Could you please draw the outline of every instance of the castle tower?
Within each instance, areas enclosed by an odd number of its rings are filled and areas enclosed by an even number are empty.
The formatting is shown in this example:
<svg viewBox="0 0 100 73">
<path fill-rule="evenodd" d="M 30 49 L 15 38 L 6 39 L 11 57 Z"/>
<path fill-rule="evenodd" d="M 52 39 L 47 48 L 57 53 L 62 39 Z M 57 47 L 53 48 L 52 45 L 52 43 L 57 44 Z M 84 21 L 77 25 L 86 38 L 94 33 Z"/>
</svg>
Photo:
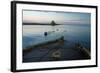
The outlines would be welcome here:
<svg viewBox="0 0 100 73">
<path fill-rule="evenodd" d="M 52 26 L 56 25 L 55 21 L 53 19 L 51 23 Z"/>
</svg>

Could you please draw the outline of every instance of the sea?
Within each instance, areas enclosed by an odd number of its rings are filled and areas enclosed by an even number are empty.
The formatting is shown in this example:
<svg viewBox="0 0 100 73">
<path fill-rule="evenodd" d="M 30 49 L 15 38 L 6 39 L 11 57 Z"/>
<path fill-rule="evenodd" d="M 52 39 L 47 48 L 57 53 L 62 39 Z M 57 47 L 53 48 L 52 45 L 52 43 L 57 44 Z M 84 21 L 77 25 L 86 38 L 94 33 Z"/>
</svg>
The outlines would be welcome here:
<svg viewBox="0 0 100 73">
<path fill-rule="evenodd" d="M 73 60 L 86 59 L 88 59 L 80 55 L 81 54 L 74 49 L 73 51 L 72 47 L 70 50 L 70 47 L 74 45 L 76 43 L 81 43 L 82 45 L 83 46 L 88 50 L 90 51 L 91 49 L 91 25 L 89 24 L 63 24 L 65 25 L 61 24 L 63 25 L 57 25 L 53 26 L 49 25 L 23 25 L 23 29 L 22 44 L 23 47 L 22 50 L 27 49 L 28 46 L 36 45 L 40 43 L 43 43 L 47 41 L 54 40 L 62 36 L 64 36 L 64 41 L 65 41 L 63 46 L 58 46 L 60 45 L 56 46 L 60 49 L 58 49 L 61 53 L 61 58 L 58 60 Z M 54 60 L 50 58 L 50 56 L 54 50 L 49 49 L 51 48 L 47 48 L 41 52 L 40 49 L 37 49 L 33 50 L 29 53 L 25 55 L 23 55 L 23 61 L 24 63 L 31 62 L 39 62 L 50 61 L 54 61 Z M 47 35 L 45 35 L 45 32 L 47 32 Z M 40 48 L 43 49 L 45 48 Z M 52 45 L 51 47 L 53 47 Z"/>
</svg>

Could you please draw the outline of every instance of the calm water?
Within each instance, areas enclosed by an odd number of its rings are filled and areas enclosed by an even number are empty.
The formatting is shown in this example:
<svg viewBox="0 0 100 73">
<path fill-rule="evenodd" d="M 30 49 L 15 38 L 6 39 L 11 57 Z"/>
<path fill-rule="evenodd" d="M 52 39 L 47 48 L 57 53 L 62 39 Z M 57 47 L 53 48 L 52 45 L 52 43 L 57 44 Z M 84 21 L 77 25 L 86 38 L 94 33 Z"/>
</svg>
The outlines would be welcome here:
<svg viewBox="0 0 100 73">
<path fill-rule="evenodd" d="M 82 42 L 80 43 L 84 44 L 85 47 L 90 48 L 90 26 L 86 25 L 88 26 L 84 25 L 85 26 L 79 25 L 59 25 L 55 26 L 43 25 L 23 25 L 23 46 L 24 48 L 30 45 L 33 45 L 39 43 L 39 41 L 40 41 L 44 42 L 45 40 L 54 39 L 55 39 L 60 36 L 64 36 L 64 39 L 67 40 L 74 42 Z M 49 35 L 46 37 L 44 36 L 44 32 L 49 32 Z M 56 31 L 54 32 L 51 31 Z"/>
<path fill-rule="evenodd" d="M 78 55 L 76 50 L 76 52 L 69 48 L 67 47 L 71 47 L 73 43 L 75 43 L 79 42 L 85 47 L 88 49 L 90 49 L 91 44 L 90 39 L 91 39 L 90 36 L 91 36 L 90 27 L 89 25 L 58 25 L 54 26 L 46 25 L 23 25 L 23 49 L 24 49 L 28 46 L 35 45 L 39 43 L 51 40 L 53 40 L 62 36 L 64 36 L 64 40 L 67 41 L 63 46 L 64 46 L 64 49 L 60 49 L 58 50 L 62 51 L 63 55 L 62 58 L 67 60 L 72 59 L 79 59 L 79 58 L 81 59 L 79 55 L 79 53 Z M 23 57 L 23 62 L 37 62 L 41 60 L 37 58 L 40 58 L 50 50 L 51 49 L 47 49 L 42 52 L 41 52 L 37 49 L 33 51 L 27 55 Z M 49 60 L 49 55 L 50 53 L 44 57 L 41 61 L 49 61 L 50 59 Z M 48 32 L 48 35 L 46 36 L 44 36 L 44 32 Z"/>
</svg>

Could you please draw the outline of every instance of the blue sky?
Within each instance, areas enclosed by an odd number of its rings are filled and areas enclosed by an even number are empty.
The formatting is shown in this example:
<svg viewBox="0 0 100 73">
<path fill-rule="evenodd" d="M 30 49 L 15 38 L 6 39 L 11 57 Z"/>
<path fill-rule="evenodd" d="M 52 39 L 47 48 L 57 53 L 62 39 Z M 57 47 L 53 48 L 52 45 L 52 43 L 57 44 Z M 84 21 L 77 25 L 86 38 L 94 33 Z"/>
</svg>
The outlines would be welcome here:
<svg viewBox="0 0 100 73">
<path fill-rule="evenodd" d="M 31 11 L 25 10 L 23 12 L 23 22 L 26 23 L 50 23 L 53 19 L 56 23 L 61 24 L 90 24 L 91 16 L 91 14 L 89 13 L 85 13 L 71 12 L 59 12 L 45 11 L 33 11 L 35 10 Z"/>
</svg>

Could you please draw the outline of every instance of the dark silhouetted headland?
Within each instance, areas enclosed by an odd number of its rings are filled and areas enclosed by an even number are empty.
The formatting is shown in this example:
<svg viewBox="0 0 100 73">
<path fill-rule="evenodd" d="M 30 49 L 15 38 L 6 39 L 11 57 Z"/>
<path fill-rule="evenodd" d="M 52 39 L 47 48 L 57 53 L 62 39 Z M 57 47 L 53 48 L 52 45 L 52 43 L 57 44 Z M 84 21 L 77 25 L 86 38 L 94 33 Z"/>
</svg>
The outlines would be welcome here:
<svg viewBox="0 0 100 73">
<path fill-rule="evenodd" d="M 49 25 L 56 26 L 54 25 L 59 25 L 61 24 L 57 24 L 53 19 L 51 22 L 52 23 L 27 23 L 23 22 L 23 25 Z"/>
</svg>

